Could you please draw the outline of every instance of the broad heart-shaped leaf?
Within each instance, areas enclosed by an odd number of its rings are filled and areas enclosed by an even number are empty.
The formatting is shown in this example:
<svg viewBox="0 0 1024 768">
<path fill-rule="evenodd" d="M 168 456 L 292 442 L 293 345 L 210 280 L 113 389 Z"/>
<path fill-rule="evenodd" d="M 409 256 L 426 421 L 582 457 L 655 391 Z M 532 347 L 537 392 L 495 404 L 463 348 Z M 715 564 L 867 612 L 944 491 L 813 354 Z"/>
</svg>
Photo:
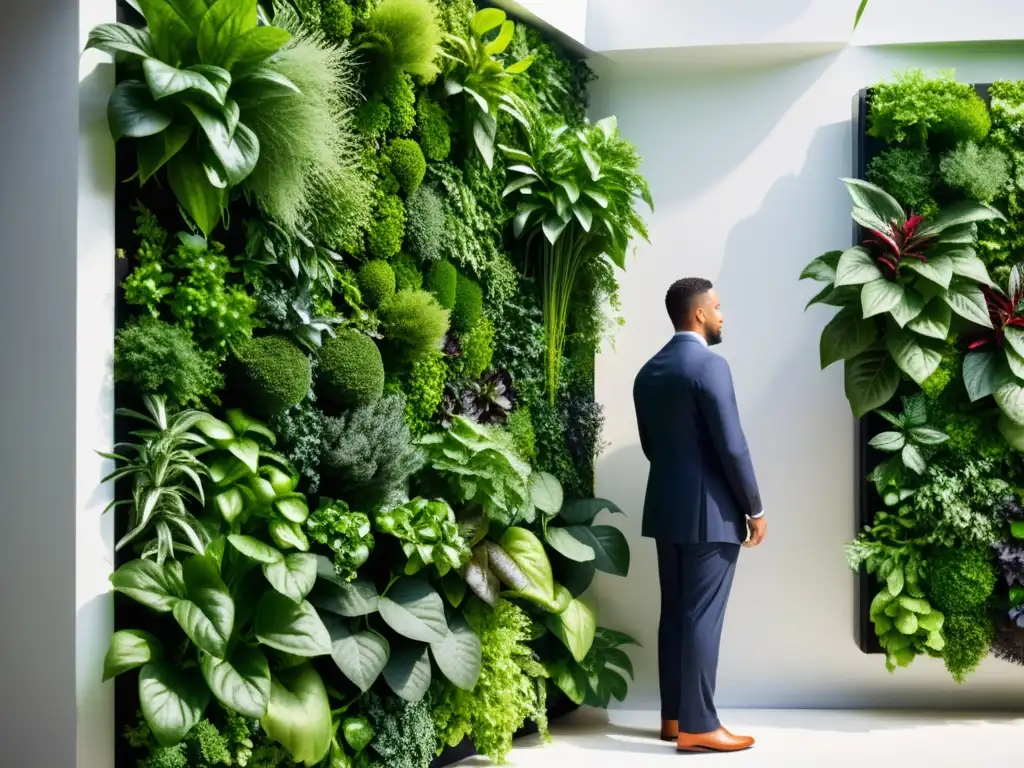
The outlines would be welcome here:
<svg viewBox="0 0 1024 768">
<path fill-rule="evenodd" d="M 1020 355 L 1024 356 L 1024 329 L 1013 326 L 1006 326 L 1003 330 L 1005 339 L 1013 349 Z"/>
<path fill-rule="evenodd" d="M 122 593 L 143 605 L 159 613 L 166 613 L 172 611 L 174 607 L 186 594 L 181 565 L 175 561 L 166 561 L 162 566 L 149 559 L 135 559 L 127 562 L 116 570 L 109 578 L 115 591 Z"/>
<path fill-rule="evenodd" d="M 549 516 L 556 515 L 562 507 L 564 498 L 561 483 L 552 475 L 545 472 L 535 472 L 531 475 L 529 488 L 531 500 L 534 506 Z"/>
<path fill-rule="evenodd" d="M 943 208 L 938 214 L 925 220 L 917 230 L 917 236 L 924 238 L 939 236 L 946 229 L 984 221 L 1005 218 L 999 210 L 987 204 L 971 200 L 964 200 Z"/>
<path fill-rule="evenodd" d="M 256 66 L 274 54 L 286 43 L 291 39 L 290 33 L 283 29 L 273 26 L 262 26 L 249 31 L 232 41 L 219 64 L 228 70 L 235 71 L 246 69 Z"/>
<path fill-rule="evenodd" d="M 599 570 L 612 575 L 624 577 L 628 575 L 630 560 L 630 552 L 627 540 L 620 530 L 614 527 L 605 525 L 595 526 L 574 526 L 568 529 L 570 534 L 593 549 L 595 556 L 595 567 Z"/>
<path fill-rule="evenodd" d="M 553 683 L 572 701 L 578 705 L 582 705 L 589 689 L 588 677 L 586 671 L 570 659 L 560 659 L 546 664 L 546 669 Z"/>
<path fill-rule="evenodd" d="M 257 719 L 265 716 L 271 689 L 271 676 L 268 661 L 258 648 L 240 645 L 232 652 L 230 661 L 217 658 L 200 651 L 200 666 L 204 679 L 217 700 L 226 707 L 248 718 Z"/>
<path fill-rule="evenodd" d="M 547 626 L 563 643 L 577 662 L 582 662 L 589 652 L 594 640 L 596 629 L 596 622 L 595 617 L 591 609 L 579 599 L 573 599 L 566 610 L 560 614 L 547 616 Z"/>
<path fill-rule="evenodd" d="M 889 452 L 901 451 L 906 443 L 906 438 L 902 433 L 893 431 L 887 431 L 877 435 L 869 441 L 869 445 L 878 450 Z"/>
<path fill-rule="evenodd" d="M 925 305 L 922 311 L 917 317 L 906 324 L 907 330 L 929 338 L 943 340 L 947 338 L 951 321 L 952 311 L 948 303 L 939 298 L 934 298 Z"/>
<path fill-rule="evenodd" d="M 295 548 L 301 551 L 307 551 L 310 546 L 300 524 L 274 516 L 268 521 L 268 529 L 272 538 L 277 545 L 283 549 Z"/>
<path fill-rule="evenodd" d="M 140 57 L 148 57 L 156 55 L 150 34 L 149 29 L 137 29 L 123 23 L 105 23 L 93 27 L 90 31 L 85 49 L 95 48 L 113 55 L 119 54 L 127 54 Z"/>
<path fill-rule="evenodd" d="M 854 208 L 859 209 L 868 214 L 875 223 L 870 225 L 864 225 L 877 230 L 883 227 L 882 232 L 887 232 L 891 221 L 895 221 L 898 226 L 902 226 L 905 220 L 905 214 L 902 207 L 893 197 L 879 187 L 866 181 L 852 178 L 843 178 L 842 180 L 853 201 Z M 864 224 L 856 217 L 856 210 L 854 217 L 858 222 Z"/>
<path fill-rule="evenodd" d="M 942 248 L 950 260 L 954 274 L 985 285 L 992 285 L 992 280 L 984 263 L 976 254 L 972 247 L 960 245 L 940 246 L 934 250 Z"/>
<path fill-rule="evenodd" d="M 912 286 L 905 287 L 899 304 L 890 311 L 891 316 L 901 328 L 905 327 L 908 323 L 920 316 L 926 304 L 926 299 Z"/>
<path fill-rule="evenodd" d="M 998 377 L 998 359 L 995 351 L 971 351 L 965 356 L 963 366 L 963 379 L 965 387 L 971 402 L 975 402 L 994 393 Z"/>
<path fill-rule="evenodd" d="M 254 625 L 256 635 L 260 642 L 273 648 L 296 656 L 311 657 L 326 655 L 331 652 L 331 637 L 315 609 L 309 602 L 305 601 L 298 604 L 275 591 L 268 590 L 263 596 L 257 609 Z"/>
<path fill-rule="evenodd" d="M 210 147 L 226 173 L 226 182 L 228 186 L 234 186 L 242 182 L 252 171 L 258 161 L 259 153 L 259 141 L 255 134 L 247 127 L 240 123 L 236 125 L 233 135 L 229 130 L 225 116 L 197 102 L 187 101 L 185 105 L 190 110 L 206 136 Z"/>
<path fill-rule="evenodd" d="M 614 514 L 626 514 L 614 502 L 601 498 L 584 498 L 582 499 L 571 499 L 565 502 L 558 516 L 568 525 L 590 525 L 598 514 L 604 510 Z"/>
<path fill-rule="evenodd" d="M 1018 425 L 1024 425 L 1024 385 L 1016 376 L 1005 376 L 1003 381 L 998 385 L 994 393 L 995 399 L 1000 409 L 1005 416 Z"/>
<path fill-rule="evenodd" d="M 154 58 L 149 58 L 143 61 L 143 72 L 151 94 L 158 102 L 171 96 L 186 91 L 194 91 L 205 94 L 214 102 L 223 105 L 224 99 L 224 91 L 210 82 L 204 74 L 193 70 L 179 69 Z"/>
<path fill-rule="evenodd" d="M 220 221 L 225 201 L 224 191 L 211 185 L 194 148 L 186 145 L 167 162 L 168 181 L 179 203 L 205 237 L 209 237 Z"/>
<path fill-rule="evenodd" d="M 404 637 L 421 642 L 428 643 L 442 640 L 447 634 L 448 629 L 446 620 L 443 600 L 427 581 L 417 578 L 405 577 L 398 580 L 378 602 L 378 611 L 387 624 L 396 632 Z"/>
<path fill-rule="evenodd" d="M 122 138 L 139 138 L 155 135 L 166 129 L 172 124 L 173 114 L 169 107 L 157 103 L 153 98 L 146 84 L 135 80 L 124 80 L 115 87 L 108 101 L 107 116 L 112 137 L 116 142 Z"/>
<path fill-rule="evenodd" d="M 1017 424 L 1005 416 L 1001 414 L 998 423 L 998 428 L 1000 433 L 1009 445 L 1016 451 L 1024 452 L 1024 425 Z"/>
<path fill-rule="evenodd" d="M 549 559 L 540 540 L 530 531 L 520 527 L 510 527 L 503 535 L 499 544 L 526 576 L 528 583 L 525 589 L 517 590 L 517 594 L 538 604 L 548 610 L 555 610 L 554 593 L 554 582 Z"/>
<path fill-rule="evenodd" d="M 197 670 L 179 670 L 164 661 L 144 665 L 140 672 L 138 685 L 140 708 L 156 742 L 161 746 L 172 746 L 180 742 L 199 721 L 209 702 L 210 692 Z"/>
<path fill-rule="evenodd" d="M 833 283 L 836 277 L 836 270 L 839 260 L 842 255 L 842 251 L 830 251 L 816 258 L 805 267 L 800 276 L 799 280 L 810 279 L 820 282 L 829 283 Z"/>
<path fill-rule="evenodd" d="M 285 558 L 278 550 L 254 537 L 243 535 L 228 535 L 227 540 L 234 548 L 252 560 L 265 565 L 282 562 Z"/>
<path fill-rule="evenodd" d="M 234 628 L 235 605 L 230 592 L 221 577 L 216 563 L 208 556 L 192 556 L 183 565 L 183 574 L 187 598 L 176 603 L 173 610 L 174 618 L 197 647 L 218 658 L 226 656 L 228 643 Z"/>
<path fill-rule="evenodd" d="M 1024 358 L 1010 345 L 1006 345 L 1003 350 L 1006 362 L 1010 370 L 1017 378 L 1024 379 Z"/>
<path fill-rule="evenodd" d="M 269 738 L 280 743 L 287 749 L 295 763 L 311 766 L 317 763 L 328 753 L 335 730 L 328 697 L 323 681 L 309 662 L 294 667 L 286 668 L 276 673 L 272 679 L 271 691 L 266 715 L 259 721 Z"/>
<path fill-rule="evenodd" d="M 584 562 L 593 561 L 596 556 L 592 547 L 584 543 L 582 539 L 570 533 L 574 528 L 586 528 L 586 526 L 575 526 L 567 528 L 552 526 L 545 531 L 545 540 L 554 550 L 563 556 L 575 562 Z"/>
<path fill-rule="evenodd" d="M 948 292 L 942 296 L 952 310 L 960 316 L 974 323 L 992 329 L 993 325 L 988 313 L 987 304 L 980 288 L 975 284 L 958 279 L 951 284 Z"/>
<path fill-rule="evenodd" d="M 217 64 L 224 60 L 226 52 L 234 41 L 247 32 L 257 27 L 257 5 L 249 0 L 220 0 L 213 3 L 208 12 L 204 15 L 197 34 L 197 44 L 199 56 L 204 63 Z"/>
<path fill-rule="evenodd" d="M 137 139 L 136 143 L 140 183 L 145 183 L 179 151 L 183 148 L 193 133 L 195 127 L 192 121 L 179 120 L 174 122 L 158 134 Z"/>
<path fill-rule="evenodd" d="M 820 363 L 823 370 L 835 362 L 854 357 L 869 348 L 877 339 L 877 322 L 871 319 L 864 319 L 859 307 L 845 307 L 824 327 L 819 342 Z"/>
<path fill-rule="evenodd" d="M 287 555 L 281 561 L 264 565 L 262 570 L 268 581 L 278 592 L 297 603 L 302 602 L 311 591 L 317 579 L 317 561 L 314 555 L 300 552 Z"/>
<path fill-rule="evenodd" d="M 404 700 L 414 703 L 421 701 L 430 687 L 432 676 L 428 646 L 412 643 L 408 643 L 392 649 L 391 657 L 383 672 L 383 677 L 394 693 Z"/>
<path fill-rule="evenodd" d="M 887 332 L 885 338 L 887 348 L 898 366 L 919 385 L 929 378 L 939 366 L 942 360 L 942 355 L 940 351 L 930 346 L 926 340 L 915 336 L 912 332 L 893 326 Z"/>
<path fill-rule="evenodd" d="M 943 289 L 947 289 L 953 277 L 953 261 L 947 256 L 941 255 L 924 262 L 910 259 L 904 261 L 901 265 L 915 272 Z"/>
<path fill-rule="evenodd" d="M 859 307 L 860 299 L 861 285 L 845 286 L 837 288 L 830 284 L 827 285 L 806 304 L 805 310 L 816 304 L 824 304 L 830 306 L 843 307 L 855 305 Z"/>
<path fill-rule="evenodd" d="M 882 272 L 867 249 L 861 246 L 856 246 L 843 253 L 838 262 L 836 269 L 835 287 L 860 285 L 883 278 Z"/>
<path fill-rule="evenodd" d="M 481 641 L 462 615 L 456 615 L 449 624 L 449 632 L 444 639 L 430 645 L 434 659 L 442 673 L 457 687 L 469 691 L 475 687 L 480 675 L 482 664 L 482 652 Z"/>
<path fill-rule="evenodd" d="M 845 392 L 855 417 L 860 418 L 875 409 L 883 406 L 895 395 L 900 379 L 899 369 L 887 350 L 871 349 L 845 362 L 844 371 Z"/>
<path fill-rule="evenodd" d="M 357 618 L 376 612 L 378 607 L 378 593 L 373 583 L 363 579 L 356 579 L 350 582 L 344 581 L 338 577 L 330 560 L 322 556 L 317 556 L 317 580 L 308 599 L 320 609 L 349 618 Z"/>
<path fill-rule="evenodd" d="M 116 631 L 113 636 L 104 660 L 103 678 L 104 682 L 122 673 L 141 666 L 150 662 L 160 660 L 163 655 L 163 648 L 159 640 L 150 633 L 140 630 L 131 629 Z"/>
<path fill-rule="evenodd" d="M 341 672 L 364 693 L 368 691 L 378 679 L 387 664 L 390 654 L 390 647 L 386 638 L 372 630 L 352 631 L 348 621 L 329 615 L 323 618 L 331 638 L 332 647 L 331 656 Z"/>
<path fill-rule="evenodd" d="M 893 311 L 899 306 L 904 297 L 904 290 L 901 285 L 884 278 L 880 278 L 864 284 L 861 294 L 861 304 L 862 314 L 865 319 Z"/>
</svg>

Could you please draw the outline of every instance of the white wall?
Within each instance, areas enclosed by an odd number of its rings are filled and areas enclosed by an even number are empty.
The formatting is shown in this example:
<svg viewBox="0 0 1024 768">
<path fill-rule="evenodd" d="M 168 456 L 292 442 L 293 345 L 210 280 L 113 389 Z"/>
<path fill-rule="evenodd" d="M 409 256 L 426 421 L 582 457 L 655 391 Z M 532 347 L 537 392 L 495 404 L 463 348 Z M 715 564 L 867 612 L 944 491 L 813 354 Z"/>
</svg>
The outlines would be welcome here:
<svg viewBox="0 0 1024 768">
<path fill-rule="evenodd" d="M 638 443 L 631 397 L 632 381 L 641 364 L 663 344 L 671 331 L 663 306 L 664 290 L 678 277 L 698 274 L 712 279 L 722 294 L 726 342 L 718 349 L 730 361 L 770 523 L 765 545 L 742 555 L 726 626 L 719 679 L 719 703 L 726 706 L 783 707 L 983 707 L 1020 706 L 1024 669 L 990 661 L 962 687 L 952 683 L 942 664 L 925 658 L 890 677 L 880 656 L 864 656 L 854 643 L 854 577 L 846 567 L 842 547 L 854 534 L 854 435 L 839 366 L 819 371 L 818 334 L 831 315 L 827 308 L 802 309 L 817 288 L 797 279 L 802 267 L 819 253 L 851 244 L 850 203 L 839 177 L 852 174 L 851 106 L 857 90 L 907 67 L 955 68 L 958 79 L 975 82 L 1024 77 L 1024 62 L 1017 50 L 989 47 L 850 49 L 800 62 L 719 72 L 702 65 L 597 64 L 603 78 L 593 86 L 592 117 L 616 113 L 622 133 L 638 145 L 658 210 L 650 219 L 652 245 L 641 245 L 621 279 L 625 327 L 597 365 L 597 396 L 606 405 L 606 439 L 612 444 L 599 463 L 598 494 L 615 500 L 630 514 L 624 525 L 634 553 L 629 579 L 602 578 L 597 584 L 601 624 L 635 632 L 646 650 L 633 653 L 638 675 L 626 707 L 657 710 L 656 644 L 658 593 L 653 542 L 638 537 L 647 467 Z"/>
<path fill-rule="evenodd" d="M 113 623 L 109 586 L 111 520 L 101 519 L 106 490 L 97 488 L 105 466 L 92 451 L 112 444 L 110 357 L 113 327 L 113 155 L 105 122 L 105 102 L 113 83 L 112 65 L 96 68 L 96 58 L 79 58 L 84 28 L 115 18 L 112 0 L 43 0 L 6 7 L 0 37 L 0 170 L 0 431 L 5 445 L 0 467 L 0 617 L 0 690 L 4 714 L 0 721 L 1 763 L 29 768 L 110 768 L 113 764 L 113 697 L 111 685 L 101 685 L 102 659 Z"/>
</svg>

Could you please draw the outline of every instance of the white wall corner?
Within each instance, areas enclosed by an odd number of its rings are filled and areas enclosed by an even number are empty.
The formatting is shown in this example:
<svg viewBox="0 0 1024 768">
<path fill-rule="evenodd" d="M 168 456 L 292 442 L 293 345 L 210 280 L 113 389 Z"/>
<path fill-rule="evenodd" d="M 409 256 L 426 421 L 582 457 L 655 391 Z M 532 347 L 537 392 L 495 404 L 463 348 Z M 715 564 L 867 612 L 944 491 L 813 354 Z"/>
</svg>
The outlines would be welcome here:
<svg viewBox="0 0 1024 768">
<path fill-rule="evenodd" d="M 79 60 L 79 93 L 77 251 L 76 433 L 76 553 L 75 584 L 76 626 L 75 649 L 78 768 L 108 768 L 114 765 L 115 724 L 113 682 L 101 682 L 104 656 L 114 627 L 113 600 L 108 577 L 113 568 L 113 513 L 102 514 L 113 494 L 112 486 L 99 482 L 113 467 L 95 451 L 110 450 L 113 444 L 113 388 L 112 365 L 114 326 L 114 223 L 115 153 L 106 118 L 106 103 L 116 81 L 112 57 L 96 51 L 86 51 Z M 116 0 L 79 0 L 79 50 L 83 50 L 90 30 L 97 24 L 116 21 Z"/>
</svg>

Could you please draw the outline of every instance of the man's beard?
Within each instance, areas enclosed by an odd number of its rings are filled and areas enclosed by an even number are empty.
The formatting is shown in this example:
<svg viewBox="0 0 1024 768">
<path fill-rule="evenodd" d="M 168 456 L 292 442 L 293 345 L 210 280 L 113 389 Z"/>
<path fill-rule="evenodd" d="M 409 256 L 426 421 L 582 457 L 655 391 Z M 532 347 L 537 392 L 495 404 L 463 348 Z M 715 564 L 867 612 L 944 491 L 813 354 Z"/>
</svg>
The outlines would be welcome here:
<svg viewBox="0 0 1024 768">
<path fill-rule="evenodd" d="M 720 344 L 722 341 L 722 335 L 720 331 L 715 331 L 705 328 L 704 334 L 709 346 L 714 346 Z"/>
</svg>

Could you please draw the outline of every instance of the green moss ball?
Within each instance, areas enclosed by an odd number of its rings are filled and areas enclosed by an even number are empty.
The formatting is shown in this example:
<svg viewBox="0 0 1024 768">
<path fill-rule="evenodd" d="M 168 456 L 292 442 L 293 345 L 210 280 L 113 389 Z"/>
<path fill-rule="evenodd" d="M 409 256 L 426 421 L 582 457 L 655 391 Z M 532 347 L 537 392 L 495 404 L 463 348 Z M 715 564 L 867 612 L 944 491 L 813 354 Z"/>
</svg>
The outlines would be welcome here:
<svg viewBox="0 0 1024 768">
<path fill-rule="evenodd" d="M 377 401 L 383 392 L 385 374 L 381 355 L 377 346 L 371 338 L 350 328 L 344 328 L 324 344 L 320 352 L 316 386 L 317 395 L 325 405 L 342 410 L 369 405 Z"/>
<path fill-rule="evenodd" d="M 480 318 L 483 306 L 483 296 L 481 287 L 478 283 L 464 276 L 459 275 L 457 285 L 455 304 L 452 311 L 452 326 L 458 333 L 468 333 L 473 330 Z"/>
<path fill-rule="evenodd" d="M 265 418 L 275 415 L 301 402 L 310 390 L 312 373 L 310 361 L 298 347 L 286 338 L 279 336 L 265 336 L 247 340 L 238 345 L 235 350 L 234 376 L 237 388 L 256 415 Z"/>
<path fill-rule="evenodd" d="M 364 303 L 369 309 L 377 309 L 395 294 L 396 288 L 396 279 L 395 272 L 389 264 L 381 260 L 373 260 L 363 265 L 358 274 L 358 282 Z"/>
<path fill-rule="evenodd" d="M 439 261 L 432 264 L 424 281 L 424 288 L 434 295 L 441 307 L 451 311 L 455 306 L 459 276 L 454 266 L 449 261 Z"/>
</svg>

